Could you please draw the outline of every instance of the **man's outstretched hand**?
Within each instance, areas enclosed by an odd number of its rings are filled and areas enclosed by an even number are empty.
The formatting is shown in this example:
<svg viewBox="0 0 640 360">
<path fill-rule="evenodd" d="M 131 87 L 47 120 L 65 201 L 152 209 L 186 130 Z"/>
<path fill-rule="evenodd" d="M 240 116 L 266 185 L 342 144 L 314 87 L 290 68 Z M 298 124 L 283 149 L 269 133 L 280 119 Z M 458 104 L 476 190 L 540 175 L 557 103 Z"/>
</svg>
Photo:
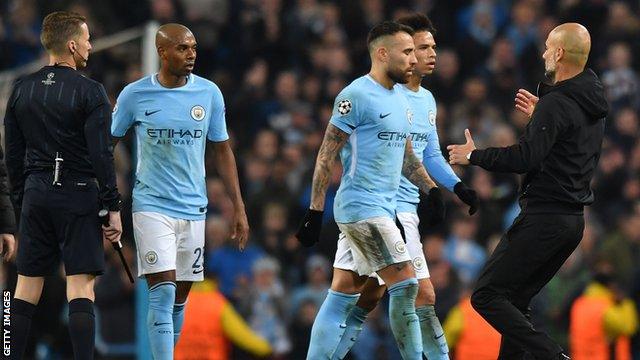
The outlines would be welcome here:
<svg viewBox="0 0 640 360">
<path fill-rule="evenodd" d="M 0 254 L 2 255 L 4 262 L 8 262 L 8 261 L 12 260 L 15 254 L 16 245 L 16 241 L 13 234 L 5 233 L 7 234 L 0 234 Z"/>
<path fill-rule="evenodd" d="M 446 147 L 449 151 L 449 163 L 452 165 L 468 165 L 470 162 L 468 157 L 472 151 L 476 149 L 475 144 L 468 129 L 465 129 L 465 133 L 466 143 L 461 145 L 450 145 Z"/>
</svg>

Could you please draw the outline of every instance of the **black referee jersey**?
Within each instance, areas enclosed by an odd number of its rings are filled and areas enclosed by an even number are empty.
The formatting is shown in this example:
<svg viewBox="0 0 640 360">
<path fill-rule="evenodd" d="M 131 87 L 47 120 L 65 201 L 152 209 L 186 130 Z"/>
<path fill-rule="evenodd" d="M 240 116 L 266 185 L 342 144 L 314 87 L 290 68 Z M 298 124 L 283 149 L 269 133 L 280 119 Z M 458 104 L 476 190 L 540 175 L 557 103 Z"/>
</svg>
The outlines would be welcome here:
<svg viewBox="0 0 640 360">
<path fill-rule="evenodd" d="M 64 66 L 46 66 L 38 71 L 16 81 L 8 102 L 4 121 L 6 137 L 6 162 L 14 205 L 21 207 L 24 183 L 27 174 L 54 170 L 56 153 L 60 154 L 63 159 L 63 172 L 77 176 L 95 177 L 98 181 L 101 201 L 109 208 L 116 208 L 119 200 L 113 162 L 112 145 L 109 132 L 111 107 L 105 91 L 101 84 L 85 77 L 72 68 Z"/>
</svg>

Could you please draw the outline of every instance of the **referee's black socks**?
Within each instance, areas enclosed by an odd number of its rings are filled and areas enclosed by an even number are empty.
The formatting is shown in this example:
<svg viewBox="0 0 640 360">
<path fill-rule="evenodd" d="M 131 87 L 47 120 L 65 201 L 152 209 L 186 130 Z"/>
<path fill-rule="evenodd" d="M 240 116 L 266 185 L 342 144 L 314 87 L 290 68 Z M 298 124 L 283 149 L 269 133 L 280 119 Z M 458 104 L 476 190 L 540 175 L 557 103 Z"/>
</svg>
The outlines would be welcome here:
<svg viewBox="0 0 640 360">
<path fill-rule="evenodd" d="M 20 299 L 14 298 L 11 305 L 12 305 L 10 318 L 11 346 L 9 359 L 22 359 L 25 350 L 32 318 L 37 306 L 35 305 Z"/>
<path fill-rule="evenodd" d="M 95 335 L 95 319 L 93 305 L 93 301 L 86 298 L 77 298 L 69 301 L 69 329 L 74 355 L 74 359 L 78 360 L 93 359 L 94 355 Z"/>
</svg>

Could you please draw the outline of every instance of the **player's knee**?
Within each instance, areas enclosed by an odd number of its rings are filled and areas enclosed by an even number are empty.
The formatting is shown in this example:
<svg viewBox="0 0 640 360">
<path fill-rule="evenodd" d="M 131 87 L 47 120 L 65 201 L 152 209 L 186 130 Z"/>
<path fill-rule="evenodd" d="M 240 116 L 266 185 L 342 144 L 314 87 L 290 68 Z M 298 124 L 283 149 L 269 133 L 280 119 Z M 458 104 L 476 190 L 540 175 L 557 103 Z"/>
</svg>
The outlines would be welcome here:
<svg viewBox="0 0 640 360">
<path fill-rule="evenodd" d="M 360 293 L 365 282 L 367 278 L 366 276 L 360 276 L 353 272 L 345 270 L 338 269 L 334 269 L 332 282 L 331 285 L 331 290 L 342 293 L 347 294 L 356 294 Z"/>
<path fill-rule="evenodd" d="M 156 284 L 163 282 L 167 282 L 167 281 L 175 283 L 176 279 L 175 270 L 168 270 L 170 271 L 159 272 L 161 273 L 146 274 L 145 277 L 146 280 L 149 288 L 150 288 Z"/>
<path fill-rule="evenodd" d="M 416 274 L 413 266 L 412 265 L 411 261 L 407 261 L 401 264 L 395 264 L 396 268 L 399 269 L 398 274 L 402 277 L 407 279 L 412 278 L 416 279 Z"/>
<path fill-rule="evenodd" d="M 425 284 L 421 282 L 419 287 L 418 294 L 416 300 L 416 306 L 431 305 L 435 305 L 436 300 L 436 296 L 433 287 Z"/>
<path fill-rule="evenodd" d="M 415 279 L 415 272 L 411 263 L 411 261 L 406 261 L 390 265 L 379 271 L 378 270 L 378 274 L 387 284 L 391 284 L 406 280 L 411 278 Z"/>
<path fill-rule="evenodd" d="M 175 303 L 178 304 L 184 304 L 187 300 L 192 284 L 192 282 L 180 281 L 176 283 L 176 288 Z"/>
<path fill-rule="evenodd" d="M 377 305 L 379 301 L 384 293 L 384 286 L 381 292 L 371 292 L 367 293 L 363 292 L 359 299 L 358 298 L 357 306 L 367 311 L 367 312 L 371 312 Z"/>
<path fill-rule="evenodd" d="M 370 313 L 376 307 L 378 302 L 376 301 L 364 301 L 366 302 L 358 303 L 357 302 L 357 306 L 361 308 L 367 312 L 368 313 Z"/>
<path fill-rule="evenodd" d="M 361 289 L 361 287 L 356 285 L 352 282 L 340 280 L 333 280 L 331 286 L 331 290 L 342 293 L 347 294 L 356 294 L 360 293 Z"/>
</svg>

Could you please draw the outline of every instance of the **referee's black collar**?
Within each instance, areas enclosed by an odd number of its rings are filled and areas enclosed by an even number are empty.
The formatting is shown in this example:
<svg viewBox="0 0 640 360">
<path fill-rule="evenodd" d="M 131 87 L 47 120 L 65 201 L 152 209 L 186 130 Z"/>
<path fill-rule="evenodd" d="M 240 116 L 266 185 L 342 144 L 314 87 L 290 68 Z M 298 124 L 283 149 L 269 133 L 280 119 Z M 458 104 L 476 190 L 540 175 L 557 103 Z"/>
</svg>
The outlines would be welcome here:
<svg viewBox="0 0 640 360">
<path fill-rule="evenodd" d="M 63 69 L 67 69 L 75 71 L 78 71 L 72 67 L 67 65 L 63 65 L 59 63 L 55 63 L 51 65 L 45 65 L 43 68 Z"/>
</svg>

